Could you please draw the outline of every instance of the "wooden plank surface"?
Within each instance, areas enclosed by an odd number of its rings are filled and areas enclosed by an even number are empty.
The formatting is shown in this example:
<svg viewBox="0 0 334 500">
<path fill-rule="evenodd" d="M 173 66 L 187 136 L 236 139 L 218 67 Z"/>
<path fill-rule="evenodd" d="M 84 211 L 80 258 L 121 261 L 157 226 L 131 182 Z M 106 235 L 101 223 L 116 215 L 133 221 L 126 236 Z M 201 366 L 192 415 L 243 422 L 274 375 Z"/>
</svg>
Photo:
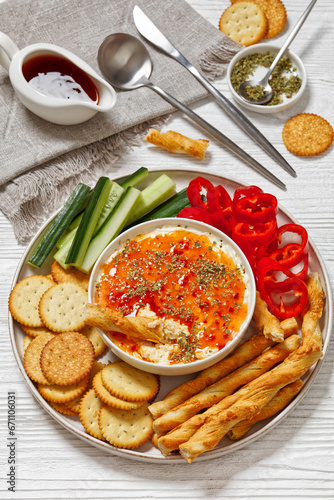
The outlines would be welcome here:
<svg viewBox="0 0 334 500">
<path fill-rule="evenodd" d="M 307 499 L 334 499 L 334 378 L 333 371 L 334 349 L 332 340 L 320 372 L 307 395 L 293 412 L 278 426 L 251 445 L 235 453 L 209 461 L 169 465 L 143 463 L 107 454 L 83 442 L 64 429 L 48 415 L 32 397 L 15 362 L 8 335 L 7 303 L 14 272 L 24 248 L 16 243 L 12 229 L 4 216 L 0 213 L 0 268 L 1 276 L 0 299 L 0 349 L 1 357 L 0 372 L 0 498 L 33 499 L 92 498 L 135 499 L 207 499 L 212 498 L 260 500 Z M 119 160 L 109 175 L 131 172 L 140 166 L 190 169 L 194 166 L 251 184 L 257 184 L 276 195 L 284 208 L 306 227 L 323 258 L 332 283 L 334 279 L 334 184 L 333 148 L 319 157 L 299 158 L 287 152 L 281 138 L 282 128 L 287 119 L 300 112 L 309 112 L 321 115 L 334 125 L 333 45 L 334 35 L 332 24 L 334 9 L 332 0 L 322 0 L 317 5 L 291 47 L 304 61 L 308 75 L 308 84 L 305 96 L 295 107 L 277 115 L 259 115 L 248 113 L 249 117 L 296 169 L 298 175 L 295 180 L 279 167 L 226 117 L 217 105 L 208 99 L 192 107 L 200 114 L 214 124 L 271 170 L 287 184 L 287 191 L 283 192 L 261 177 L 227 152 L 211 139 L 206 160 L 202 163 L 193 159 L 178 156 L 174 157 L 147 144 L 137 147 Z M 9 469 L 8 459 L 7 396 L 12 391 L 16 392 L 17 464 L 16 494 L 8 491 L 7 476 Z M 202 15 L 216 27 L 222 12 L 229 4 L 227 0 L 187 0 Z M 284 0 L 288 15 L 287 28 L 275 40 L 280 45 L 309 2 L 300 0 Z M 177 112 L 167 127 L 193 137 L 207 138 L 204 133 Z M 229 96 L 224 78 L 216 82 L 217 88 Z"/>
</svg>

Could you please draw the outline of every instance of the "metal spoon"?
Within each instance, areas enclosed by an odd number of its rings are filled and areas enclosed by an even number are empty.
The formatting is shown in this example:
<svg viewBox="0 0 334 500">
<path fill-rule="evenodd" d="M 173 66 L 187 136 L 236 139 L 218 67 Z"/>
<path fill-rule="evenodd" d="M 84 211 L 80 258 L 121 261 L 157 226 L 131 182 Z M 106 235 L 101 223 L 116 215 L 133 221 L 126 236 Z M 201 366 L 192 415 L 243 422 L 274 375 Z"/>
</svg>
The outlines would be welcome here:
<svg viewBox="0 0 334 500">
<path fill-rule="evenodd" d="M 264 104 L 270 101 L 273 95 L 273 91 L 269 83 L 269 80 L 273 71 L 285 52 L 299 31 L 309 14 L 313 8 L 317 0 L 312 0 L 311 2 L 297 23 L 284 44 L 283 45 L 264 77 L 260 80 L 256 80 L 255 78 L 250 79 L 242 83 L 238 89 L 238 92 L 241 98 L 247 102 L 258 104 Z M 263 88 L 263 96 L 258 98 L 258 99 L 250 97 L 247 91 L 247 87 L 251 87 L 253 88 L 259 86 Z"/>
<path fill-rule="evenodd" d="M 246 162 L 250 166 L 280 188 L 285 190 L 286 186 L 279 179 L 218 130 L 186 106 L 149 80 L 153 67 L 150 56 L 146 48 L 140 40 L 128 34 L 121 33 L 117 33 L 108 36 L 102 43 L 98 52 L 98 63 L 101 71 L 104 76 L 111 84 L 120 89 L 129 90 L 137 89 L 141 87 L 148 87 L 156 92 L 173 106 L 180 110 Z"/>
</svg>

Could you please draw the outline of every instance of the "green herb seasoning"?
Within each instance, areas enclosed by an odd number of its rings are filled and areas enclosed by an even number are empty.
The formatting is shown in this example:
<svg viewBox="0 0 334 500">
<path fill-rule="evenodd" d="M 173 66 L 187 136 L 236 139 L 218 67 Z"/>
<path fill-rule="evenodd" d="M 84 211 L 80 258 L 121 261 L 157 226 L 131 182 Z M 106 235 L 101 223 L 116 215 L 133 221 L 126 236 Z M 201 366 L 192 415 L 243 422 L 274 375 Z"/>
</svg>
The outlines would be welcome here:
<svg viewBox="0 0 334 500">
<path fill-rule="evenodd" d="M 290 98 L 299 91 L 302 81 L 298 75 L 294 74 L 296 70 L 289 58 L 282 58 L 278 63 L 270 78 L 269 82 L 273 90 L 273 98 L 265 105 L 271 106 L 283 103 L 283 96 Z M 269 69 L 277 54 L 267 53 L 257 53 L 246 56 L 236 63 L 233 69 L 231 77 L 231 81 L 233 88 L 237 91 L 240 85 L 245 81 L 254 76 L 256 69 L 262 66 Z M 247 92 L 251 100 L 255 101 L 264 96 L 264 89 L 260 85 L 253 88 L 246 87 Z"/>
</svg>

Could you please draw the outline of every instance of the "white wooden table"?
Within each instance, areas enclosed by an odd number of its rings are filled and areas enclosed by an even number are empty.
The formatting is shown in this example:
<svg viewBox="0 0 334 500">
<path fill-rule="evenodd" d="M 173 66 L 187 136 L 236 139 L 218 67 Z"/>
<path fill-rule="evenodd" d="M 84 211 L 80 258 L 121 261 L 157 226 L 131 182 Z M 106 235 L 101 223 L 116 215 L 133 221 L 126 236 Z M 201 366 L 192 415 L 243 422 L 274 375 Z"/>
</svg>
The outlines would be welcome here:
<svg viewBox="0 0 334 500">
<path fill-rule="evenodd" d="M 311 389 L 294 411 L 278 426 L 251 445 L 235 453 L 209 461 L 169 465 L 147 464 L 104 453 L 76 438 L 51 418 L 32 397 L 16 364 L 9 341 L 7 318 L 7 302 L 13 275 L 24 248 L 16 243 L 10 223 L 0 214 L 1 239 L 0 244 L 1 305 L 0 328 L 1 375 L 0 380 L 0 498 L 33 499 L 87 498 L 140 499 L 144 498 L 167 499 L 223 498 L 228 499 L 334 499 L 334 375 L 333 368 L 334 350 L 332 341 L 320 372 Z M 311 158 L 295 157 L 287 151 L 282 141 L 282 127 L 288 118 L 300 112 L 308 112 L 321 115 L 334 125 L 333 23 L 334 7 L 331 0 L 323 0 L 318 2 L 306 23 L 291 47 L 304 61 L 308 75 L 307 93 L 295 107 L 278 115 L 260 115 L 248 113 L 249 117 L 296 169 L 298 176 L 294 179 L 277 165 L 226 117 L 219 107 L 209 99 L 194 106 L 199 113 L 214 124 L 276 174 L 287 186 L 286 192 L 277 188 L 220 147 L 216 141 L 211 139 L 206 160 L 202 163 L 189 158 L 174 156 L 144 144 L 120 159 L 113 174 L 131 172 L 140 166 L 190 169 L 194 166 L 251 184 L 257 184 L 277 196 L 281 205 L 297 218 L 307 229 L 325 261 L 330 278 L 334 284 L 334 184 L 333 147 L 323 155 Z M 7 398 L 10 391 L 16 392 L 17 477 L 15 494 L 8 490 L 9 457 L 7 419 Z M 221 13 L 229 4 L 227 0 L 187 0 L 201 15 L 217 26 Z M 309 2 L 298 0 L 284 0 L 288 15 L 288 26 L 276 39 L 281 44 Z M 191 137 L 205 137 L 204 133 L 177 112 L 168 127 Z M 228 96 L 226 80 L 215 82 L 219 89 Z"/>
</svg>

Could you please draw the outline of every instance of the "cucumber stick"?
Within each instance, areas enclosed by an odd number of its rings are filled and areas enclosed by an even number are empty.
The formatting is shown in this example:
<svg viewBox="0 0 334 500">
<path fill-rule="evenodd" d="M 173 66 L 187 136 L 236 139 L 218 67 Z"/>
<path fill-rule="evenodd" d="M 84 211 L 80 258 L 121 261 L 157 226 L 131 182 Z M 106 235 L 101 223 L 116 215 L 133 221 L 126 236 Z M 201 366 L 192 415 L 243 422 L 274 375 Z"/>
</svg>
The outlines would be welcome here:
<svg viewBox="0 0 334 500">
<path fill-rule="evenodd" d="M 39 268 L 45 261 L 55 246 L 60 237 L 63 235 L 80 209 L 90 190 L 89 186 L 82 183 L 79 183 L 70 196 L 44 235 L 42 239 L 29 260 L 29 264 L 35 267 Z"/>
<path fill-rule="evenodd" d="M 90 243 L 85 256 L 81 264 L 74 266 L 87 274 L 90 272 L 99 256 L 111 241 L 122 231 L 134 209 L 140 195 L 140 191 L 132 186 L 128 186 L 121 198 L 98 232 Z"/>
<path fill-rule="evenodd" d="M 174 194 L 176 186 L 174 181 L 164 173 L 154 181 L 142 190 L 137 203 L 129 221 L 129 225 L 139 219 L 165 201 L 173 194 Z"/>
<path fill-rule="evenodd" d="M 148 173 L 148 169 L 144 167 L 141 167 L 128 177 L 122 182 L 119 185 L 125 189 L 129 186 L 136 186 L 147 177 Z"/>
<path fill-rule="evenodd" d="M 57 251 L 54 255 L 54 259 L 57 260 L 60 265 L 65 269 L 69 268 L 71 264 L 66 264 L 66 260 L 70 250 L 77 231 L 77 228 L 75 228 L 66 235 L 67 236 L 66 240 L 64 240 L 62 245 Z"/>
<path fill-rule="evenodd" d="M 111 188 L 112 182 L 108 177 L 101 177 L 97 182 L 84 213 L 81 221 L 78 227 L 68 255 L 66 260 L 66 264 L 70 264 L 78 266 L 82 263 L 100 215 L 107 200 Z"/>
<path fill-rule="evenodd" d="M 151 211 L 141 218 L 135 221 L 135 224 L 139 224 L 154 219 L 172 217 L 176 217 L 179 212 L 184 208 L 185 208 L 191 205 L 187 196 L 187 189 L 185 188 L 174 195 L 166 201 L 153 210 Z"/>
<path fill-rule="evenodd" d="M 121 186 L 114 182 L 112 182 L 107 201 L 106 201 L 94 230 L 93 235 L 94 236 L 103 224 L 106 219 L 111 212 L 121 196 L 125 190 Z M 79 226 L 83 216 L 85 212 L 81 212 L 72 222 L 69 227 L 69 232 L 61 237 L 58 241 L 56 246 L 58 248 L 62 247 L 65 242 L 73 235 L 72 230 Z"/>
</svg>

